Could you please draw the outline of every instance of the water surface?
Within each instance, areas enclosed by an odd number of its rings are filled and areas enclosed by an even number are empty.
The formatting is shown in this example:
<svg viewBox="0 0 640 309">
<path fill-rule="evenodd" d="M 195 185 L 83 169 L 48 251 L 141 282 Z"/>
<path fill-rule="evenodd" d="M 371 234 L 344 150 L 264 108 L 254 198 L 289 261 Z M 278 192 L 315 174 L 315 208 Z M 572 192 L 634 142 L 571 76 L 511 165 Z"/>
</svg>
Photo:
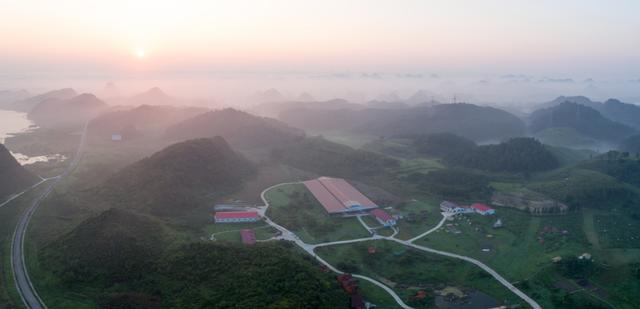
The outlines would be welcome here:
<svg viewBox="0 0 640 309">
<path fill-rule="evenodd" d="M 0 143 L 4 144 L 5 139 L 15 134 L 27 132 L 36 128 L 35 124 L 27 118 L 27 114 L 19 112 L 4 110 L 0 110 Z M 19 153 L 11 152 L 12 154 L 20 164 L 25 165 L 32 164 L 38 162 L 48 162 L 52 160 L 62 160 L 66 159 L 63 155 L 57 154 L 46 154 L 35 156 L 29 156 Z"/>
</svg>

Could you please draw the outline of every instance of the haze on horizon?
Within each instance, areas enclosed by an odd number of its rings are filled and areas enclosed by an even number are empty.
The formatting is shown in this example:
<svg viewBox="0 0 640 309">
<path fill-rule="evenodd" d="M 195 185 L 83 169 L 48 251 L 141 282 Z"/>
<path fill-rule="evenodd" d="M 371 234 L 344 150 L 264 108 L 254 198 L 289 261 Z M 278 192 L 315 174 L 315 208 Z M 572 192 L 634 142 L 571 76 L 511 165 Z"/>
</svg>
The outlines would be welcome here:
<svg viewBox="0 0 640 309">
<path fill-rule="evenodd" d="M 428 88 L 447 96 L 456 94 L 474 101 L 533 101 L 562 94 L 585 94 L 600 99 L 617 95 L 638 103 L 640 56 L 640 3 L 632 0 L 611 1 L 511 1 L 501 0 L 479 1 L 363 1 L 296 1 L 292 0 L 270 1 L 47 1 L 0 1 L 0 15 L 4 25 L 0 30 L 0 87 L 77 87 L 95 91 L 111 80 L 136 90 L 157 85 L 182 95 L 230 96 L 273 87 L 292 92 L 310 91 L 319 98 L 330 98 L 352 91 L 365 92 L 367 97 L 376 98 L 374 91 L 411 91 Z"/>
</svg>

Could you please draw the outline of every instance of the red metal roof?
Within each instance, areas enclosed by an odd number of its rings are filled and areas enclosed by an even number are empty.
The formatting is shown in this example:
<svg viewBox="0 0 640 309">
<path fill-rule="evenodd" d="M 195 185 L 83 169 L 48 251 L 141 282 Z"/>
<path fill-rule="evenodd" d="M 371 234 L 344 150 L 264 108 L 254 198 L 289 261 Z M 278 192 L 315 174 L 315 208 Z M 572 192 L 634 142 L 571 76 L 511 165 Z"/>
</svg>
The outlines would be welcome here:
<svg viewBox="0 0 640 309">
<path fill-rule="evenodd" d="M 305 181 L 304 184 L 307 188 L 322 205 L 328 213 L 335 213 L 344 211 L 344 207 L 340 201 L 330 192 L 318 180 L 314 179 L 314 180 Z"/>
<path fill-rule="evenodd" d="M 216 212 L 215 215 L 215 219 L 238 219 L 253 218 L 257 218 L 259 217 L 257 212 L 251 211 L 248 211 L 244 212 Z"/>
<path fill-rule="evenodd" d="M 378 206 L 343 179 L 324 177 L 312 180 L 305 181 L 304 184 L 307 188 L 322 205 L 328 213 L 338 213 L 362 209 L 375 208 Z M 351 208 L 354 206 L 361 206 L 357 208 Z"/>
<path fill-rule="evenodd" d="M 255 234 L 253 230 L 248 229 L 244 229 L 240 232 L 242 240 L 242 241 L 244 244 L 251 245 L 255 244 L 256 242 Z"/>
<path fill-rule="evenodd" d="M 386 222 L 393 219 L 394 218 L 385 211 L 381 209 L 375 209 L 370 212 L 370 213 L 377 218 L 383 221 L 384 222 Z"/>
<path fill-rule="evenodd" d="M 479 211 L 483 211 L 481 212 L 492 210 L 492 208 L 484 204 L 480 203 L 475 203 L 470 206 L 470 207 Z"/>
<path fill-rule="evenodd" d="M 350 184 L 343 179 L 337 178 L 322 177 L 317 179 L 347 208 L 355 204 L 365 208 L 373 208 L 378 206 L 375 203 L 365 196 Z"/>
</svg>

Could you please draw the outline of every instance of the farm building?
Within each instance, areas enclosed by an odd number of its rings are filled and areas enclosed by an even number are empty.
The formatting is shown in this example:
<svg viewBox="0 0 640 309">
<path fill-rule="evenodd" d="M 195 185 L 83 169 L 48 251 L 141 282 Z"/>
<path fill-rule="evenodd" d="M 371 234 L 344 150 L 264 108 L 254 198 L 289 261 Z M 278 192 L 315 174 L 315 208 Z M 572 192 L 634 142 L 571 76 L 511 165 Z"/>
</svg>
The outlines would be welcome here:
<svg viewBox="0 0 640 309">
<path fill-rule="evenodd" d="M 482 215 L 491 215 L 495 214 L 495 210 L 492 208 L 484 204 L 480 203 L 475 203 L 470 206 L 476 213 L 478 213 Z"/>
<path fill-rule="evenodd" d="M 241 212 L 216 212 L 214 216 L 215 223 L 231 223 L 252 222 L 257 222 L 260 218 L 257 212 L 253 211 L 243 211 Z"/>
<path fill-rule="evenodd" d="M 356 212 L 366 210 L 377 208 L 378 206 L 343 179 L 324 177 L 303 182 L 304 184 L 312 194 L 322 205 L 329 214 Z"/>
<path fill-rule="evenodd" d="M 244 229 L 239 233 L 241 234 L 242 242 L 246 245 L 253 245 L 256 243 L 256 239 L 254 231 L 250 229 Z"/>
<path fill-rule="evenodd" d="M 396 220 L 388 213 L 381 209 L 375 209 L 370 212 L 371 216 L 372 215 L 383 225 L 388 227 L 396 225 Z"/>
<path fill-rule="evenodd" d="M 471 213 L 475 212 L 475 210 L 468 206 L 459 205 L 455 203 L 447 201 L 443 201 L 440 205 L 441 210 L 447 213 L 457 214 L 464 213 Z"/>
<path fill-rule="evenodd" d="M 443 201 L 440 205 L 440 209 L 444 212 L 453 212 L 454 209 L 460 206 L 452 202 L 447 201 Z"/>
</svg>

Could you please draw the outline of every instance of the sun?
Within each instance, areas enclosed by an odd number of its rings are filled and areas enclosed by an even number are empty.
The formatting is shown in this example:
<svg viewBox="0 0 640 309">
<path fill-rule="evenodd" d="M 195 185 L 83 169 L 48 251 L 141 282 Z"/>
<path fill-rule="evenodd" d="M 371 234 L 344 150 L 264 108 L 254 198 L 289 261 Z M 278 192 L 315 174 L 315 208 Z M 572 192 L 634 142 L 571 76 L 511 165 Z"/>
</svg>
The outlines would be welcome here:
<svg viewBox="0 0 640 309">
<path fill-rule="evenodd" d="M 142 59 L 146 56 L 146 52 L 144 48 L 140 47 L 134 49 L 134 54 L 138 59 Z"/>
</svg>

